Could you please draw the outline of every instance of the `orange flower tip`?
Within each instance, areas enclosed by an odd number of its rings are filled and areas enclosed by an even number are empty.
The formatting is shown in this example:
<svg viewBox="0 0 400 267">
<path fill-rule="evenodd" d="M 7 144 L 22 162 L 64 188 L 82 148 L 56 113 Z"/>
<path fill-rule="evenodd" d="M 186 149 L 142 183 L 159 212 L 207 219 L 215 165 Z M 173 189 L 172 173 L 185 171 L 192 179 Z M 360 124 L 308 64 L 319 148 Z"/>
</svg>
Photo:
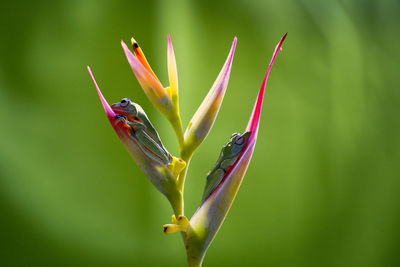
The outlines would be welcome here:
<svg viewBox="0 0 400 267">
<path fill-rule="evenodd" d="M 139 46 L 136 40 L 132 37 L 131 39 L 131 43 L 134 48 L 135 49 L 139 47 Z"/>
</svg>

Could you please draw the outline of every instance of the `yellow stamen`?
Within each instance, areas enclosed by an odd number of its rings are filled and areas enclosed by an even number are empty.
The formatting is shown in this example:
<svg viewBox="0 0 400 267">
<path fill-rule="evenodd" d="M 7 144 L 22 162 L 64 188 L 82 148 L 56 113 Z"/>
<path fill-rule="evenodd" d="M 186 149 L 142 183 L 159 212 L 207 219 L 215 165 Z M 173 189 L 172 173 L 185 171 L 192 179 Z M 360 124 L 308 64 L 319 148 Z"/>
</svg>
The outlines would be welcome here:
<svg viewBox="0 0 400 267">
<path fill-rule="evenodd" d="M 173 214 L 172 219 L 172 224 L 165 224 L 163 227 L 163 232 L 166 234 L 171 234 L 180 231 L 186 232 L 188 229 L 190 225 L 189 221 L 185 216 L 181 215 L 180 214 L 176 220 L 176 218 Z"/>
<path fill-rule="evenodd" d="M 170 170 L 171 170 L 175 177 L 177 177 L 184 168 L 186 166 L 186 162 L 183 160 L 179 158 L 173 157 L 172 161 L 171 162 L 168 166 Z"/>
<path fill-rule="evenodd" d="M 172 215 L 172 219 L 171 217 L 172 221 L 172 224 L 177 224 L 178 221 L 177 220 L 175 215 Z"/>
</svg>

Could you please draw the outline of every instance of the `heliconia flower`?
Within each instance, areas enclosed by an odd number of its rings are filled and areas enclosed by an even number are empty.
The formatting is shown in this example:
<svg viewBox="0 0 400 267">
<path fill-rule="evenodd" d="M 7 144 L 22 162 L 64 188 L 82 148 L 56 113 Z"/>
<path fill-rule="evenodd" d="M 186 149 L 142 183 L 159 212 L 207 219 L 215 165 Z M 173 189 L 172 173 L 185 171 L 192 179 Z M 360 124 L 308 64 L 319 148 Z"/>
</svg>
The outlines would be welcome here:
<svg viewBox="0 0 400 267">
<path fill-rule="evenodd" d="M 216 234 L 224 220 L 231 206 L 240 186 L 252 156 L 256 142 L 258 132 L 260 117 L 267 79 L 275 59 L 287 34 L 285 34 L 276 47 L 260 90 L 257 97 L 250 119 L 247 126 L 246 131 L 251 133 L 249 138 L 245 147 L 241 152 L 239 156 L 223 177 L 219 183 L 201 205 L 190 220 L 190 225 L 187 230 L 186 235 L 187 236 L 186 243 L 188 259 L 194 266 L 200 265 L 202 261 L 206 251 Z"/>
<path fill-rule="evenodd" d="M 168 70 L 170 83 L 170 87 L 163 88 L 163 86 L 151 68 L 143 52 L 136 41 L 132 37 L 131 41 L 133 48 L 133 54 L 131 51 L 122 40 L 121 44 L 130 66 L 142 88 L 148 98 L 159 111 L 169 119 L 175 116 L 178 116 L 178 85 L 176 65 L 175 56 L 169 34 L 168 36 Z"/>
<path fill-rule="evenodd" d="M 168 45 L 167 54 L 168 72 L 170 87 L 166 88 L 167 91 L 175 108 L 177 108 L 179 113 L 178 92 L 178 76 L 177 71 L 176 60 L 171 40 L 170 36 L 168 34 Z"/>
<path fill-rule="evenodd" d="M 217 116 L 225 94 L 228 85 L 232 64 L 234 54 L 237 42 L 237 38 L 235 36 L 231 49 L 222 69 L 210 90 L 192 118 L 184 134 L 185 146 L 188 154 L 190 154 L 195 150 L 207 136 L 211 129 Z"/>
<path fill-rule="evenodd" d="M 118 119 L 120 117 L 112 109 L 102 94 L 99 88 L 90 68 L 88 66 L 88 71 L 92 79 L 108 119 L 119 138 L 136 163 L 149 179 L 157 189 L 169 199 L 175 198 L 181 194 L 177 192 L 176 181 L 176 177 L 178 173 L 175 169 L 175 166 L 181 170 L 184 166 L 182 166 L 182 162 L 176 162 L 177 160 L 175 157 L 170 165 L 166 166 L 146 155 L 142 150 L 137 143 L 131 136 L 131 129 L 126 123 Z"/>
</svg>

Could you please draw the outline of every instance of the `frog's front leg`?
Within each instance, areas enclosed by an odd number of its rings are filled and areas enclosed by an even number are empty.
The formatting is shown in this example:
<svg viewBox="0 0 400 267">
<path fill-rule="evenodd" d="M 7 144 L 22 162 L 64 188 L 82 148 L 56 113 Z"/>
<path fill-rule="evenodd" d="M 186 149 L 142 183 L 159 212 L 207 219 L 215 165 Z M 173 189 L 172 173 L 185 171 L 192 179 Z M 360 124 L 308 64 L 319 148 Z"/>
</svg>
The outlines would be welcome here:
<svg viewBox="0 0 400 267">
<path fill-rule="evenodd" d="M 225 172 L 223 169 L 220 168 L 216 169 L 207 175 L 207 180 L 202 199 L 202 202 L 210 195 L 218 184 L 219 184 L 223 177 L 225 173 Z"/>
<path fill-rule="evenodd" d="M 143 131 L 147 129 L 147 128 L 143 123 L 137 122 L 130 122 L 132 127 L 136 130 L 134 131 Z"/>
<path fill-rule="evenodd" d="M 118 115 L 116 118 L 117 122 L 122 121 L 124 122 L 131 138 L 135 140 L 142 152 L 152 159 L 164 165 L 168 165 L 172 160 L 172 156 L 169 152 L 165 150 L 165 148 L 156 142 L 146 131 L 147 128 L 145 124 L 137 121 L 129 121 L 123 116 Z"/>
<path fill-rule="evenodd" d="M 132 122 L 128 120 L 125 116 L 121 115 L 117 115 L 113 118 L 115 119 L 114 124 L 115 125 L 117 125 L 119 123 L 123 123 L 123 126 L 126 130 L 129 135 L 137 141 L 138 141 L 138 139 L 135 134 L 136 131 L 141 130 L 145 130 L 146 128 L 146 127 L 143 123 L 137 122 Z"/>
<path fill-rule="evenodd" d="M 129 122 L 126 118 L 126 117 L 121 115 L 117 115 L 113 118 L 115 119 L 114 123 L 115 125 L 121 122 L 126 123 L 124 124 L 129 124 Z"/>
<path fill-rule="evenodd" d="M 134 130 L 132 131 L 139 131 L 143 130 L 143 131 L 147 129 L 147 128 L 144 123 L 133 121 L 134 122 L 127 120 L 126 119 L 126 123 Z"/>
<path fill-rule="evenodd" d="M 134 122 L 128 121 L 126 123 L 129 125 L 130 129 L 130 135 L 137 141 L 139 141 L 138 137 L 136 133 L 142 131 L 143 131 L 147 128 L 146 127 L 143 123 L 138 122 Z"/>
<path fill-rule="evenodd" d="M 141 123 L 134 123 L 130 122 L 131 130 L 131 135 L 136 141 L 138 145 L 145 154 L 152 159 L 164 165 L 168 165 L 172 160 L 172 155 L 156 142 L 146 131 L 146 126 Z"/>
<path fill-rule="evenodd" d="M 119 115 L 117 115 L 113 118 L 115 119 L 114 124 L 115 125 L 120 124 L 118 123 L 122 123 L 122 127 L 125 129 L 128 134 L 131 134 L 132 128 L 129 121 L 127 120 L 125 116 Z"/>
<path fill-rule="evenodd" d="M 238 156 L 235 157 L 226 159 L 221 162 L 220 167 L 222 169 L 226 172 L 230 171 L 230 168 L 232 168 L 232 166 L 235 162 L 238 157 Z"/>
</svg>

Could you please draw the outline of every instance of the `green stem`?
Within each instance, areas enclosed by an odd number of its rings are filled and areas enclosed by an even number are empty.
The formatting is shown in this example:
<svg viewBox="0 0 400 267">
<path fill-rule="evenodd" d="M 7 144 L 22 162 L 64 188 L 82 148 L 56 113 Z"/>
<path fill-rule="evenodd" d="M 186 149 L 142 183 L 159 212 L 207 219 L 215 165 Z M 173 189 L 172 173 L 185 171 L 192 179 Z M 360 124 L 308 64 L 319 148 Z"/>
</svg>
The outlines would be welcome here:
<svg viewBox="0 0 400 267">
<path fill-rule="evenodd" d="M 190 151 L 190 152 L 185 149 L 184 135 L 183 130 L 181 119 L 178 111 L 174 117 L 168 118 L 174 130 L 177 137 L 179 146 L 180 158 L 186 162 L 186 166 L 180 173 L 177 179 L 177 192 L 170 198 L 170 202 L 172 206 L 175 216 L 184 215 L 184 199 L 183 195 L 184 189 L 184 185 L 187 174 L 188 168 L 194 151 Z M 181 232 L 182 239 L 186 248 L 187 256 L 187 261 L 188 267 L 201 267 L 203 259 L 203 257 L 193 257 L 190 250 L 187 249 L 187 237 L 185 232 Z"/>
<path fill-rule="evenodd" d="M 179 151 L 182 151 L 184 147 L 184 136 L 182 124 L 179 114 L 176 114 L 176 115 L 170 118 L 169 119 L 170 122 L 178 139 Z"/>
<path fill-rule="evenodd" d="M 181 172 L 178 178 L 177 183 L 178 190 L 180 190 L 183 194 L 184 188 L 184 184 L 186 177 L 188 169 L 192 155 L 188 156 L 190 157 L 186 157 L 182 156 L 182 159 L 186 162 L 186 166 L 184 168 Z"/>
<path fill-rule="evenodd" d="M 183 194 L 181 191 L 177 191 L 174 195 L 169 198 L 169 199 L 175 215 L 177 217 L 184 214 L 184 209 Z"/>
<path fill-rule="evenodd" d="M 170 202 L 176 216 L 183 215 L 184 215 L 184 200 L 183 196 L 184 186 L 184 182 L 187 174 L 188 166 L 189 166 L 192 154 L 188 155 L 186 155 L 183 153 L 181 153 L 181 158 L 186 162 L 186 166 L 184 168 L 180 173 L 177 179 L 177 191 L 174 195 L 174 196 L 170 198 Z"/>
<path fill-rule="evenodd" d="M 187 255 L 187 261 L 188 267 L 201 267 L 202 265 L 203 258 L 201 259 L 195 258 L 194 260 L 188 253 Z"/>
<path fill-rule="evenodd" d="M 180 150 L 180 158 L 186 162 L 186 166 L 184 168 L 181 172 L 177 180 L 177 184 L 178 188 L 182 193 L 184 189 L 184 184 L 186 177 L 187 173 L 191 158 L 192 158 L 193 154 L 194 151 L 189 151 L 185 148 L 184 148 Z"/>
</svg>

